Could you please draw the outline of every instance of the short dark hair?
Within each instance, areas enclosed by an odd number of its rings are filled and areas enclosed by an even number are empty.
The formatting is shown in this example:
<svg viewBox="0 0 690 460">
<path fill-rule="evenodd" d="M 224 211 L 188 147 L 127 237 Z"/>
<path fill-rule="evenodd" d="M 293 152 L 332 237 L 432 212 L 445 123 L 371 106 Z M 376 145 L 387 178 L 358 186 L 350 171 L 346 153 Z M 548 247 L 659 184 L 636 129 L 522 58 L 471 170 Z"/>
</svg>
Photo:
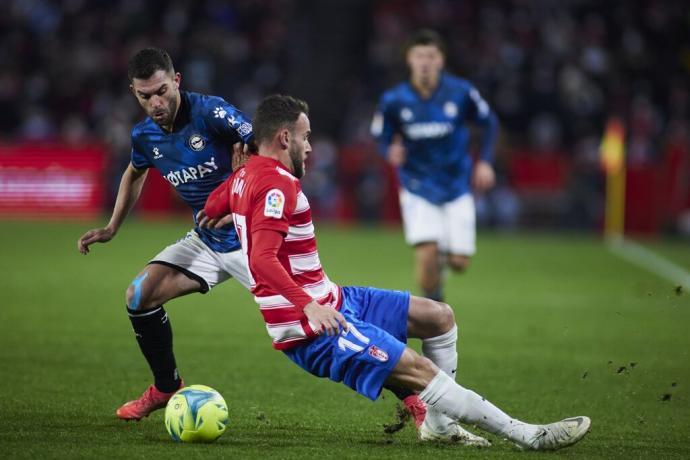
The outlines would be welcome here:
<svg viewBox="0 0 690 460">
<path fill-rule="evenodd" d="M 258 144 L 264 141 L 270 141 L 277 131 L 285 127 L 292 130 L 301 113 L 308 115 L 309 110 L 308 105 L 305 101 L 286 95 L 271 95 L 264 98 L 259 105 L 252 122 L 255 141 Z"/>
<path fill-rule="evenodd" d="M 149 79 L 157 70 L 163 70 L 167 73 L 174 73 L 173 61 L 167 52 L 159 48 L 149 47 L 139 51 L 129 60 L 128 67 L 128 77 L 131 82 L 134 78 L 141 79 Z"/>
<path fill-rule="evenodd" d="M 404 49 L 404 55 L 406 55 L 413 46 L 422 46 L 431 45 L 436 46 L 444 56 L 446 53 L 446 48 L 444 40 L 439 33 L 431 29 L 424 28 L 416 31 L 407 39 Z"/>
</svg>

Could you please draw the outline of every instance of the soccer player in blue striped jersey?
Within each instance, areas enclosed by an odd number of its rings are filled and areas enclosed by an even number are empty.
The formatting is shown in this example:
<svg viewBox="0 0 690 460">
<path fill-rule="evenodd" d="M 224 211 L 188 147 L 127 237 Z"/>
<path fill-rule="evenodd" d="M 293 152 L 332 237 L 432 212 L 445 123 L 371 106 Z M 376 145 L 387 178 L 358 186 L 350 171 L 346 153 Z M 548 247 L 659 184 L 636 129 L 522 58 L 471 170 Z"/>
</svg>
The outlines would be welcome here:
<svg viewBox="0 0 690 460">
<path fill-rule="evenodd" d="M 377 139 L 380 151 L 398 170 L 401 183 L 400 202 L 405 238 L 415 251 L 417 281 L 426 297 L 436 300 L 443 300 L 442 271 L 445 264 L 457 272 L 466 269 L 475 250 L 475 211 L 472 191 L 484 192 L 494 185 L 495 179 L 492 161 L 497 134 L 497 119 L 477 90 L 469 81 L 444 72 L 445 47 L 441 37 L 434 31 L 423 29 L 413 34 L 404 50 L 411 77 L 384 93 L 372 122 L 371 132 Z M 474 162 L 469 151 L 469 122 L 482 128 L 478 159 Z"/>
<path fill-rule="evenodd" d="M 164 406 L 175 391 L 182 386 L 173 351 L 171 325 L 163 306 L 166 301 L 194 292 L 204 293 L 232 276 L 248 289 L 249 282 L 237 235 L 232 225 L 217 229 L 199 228 L 198 219 L 203 219 L 203 207 L 210 193 L 232 173 L 232 162 L 238 161 L 245 153 L 241 145 L 248 145 L 253 138 L 251 121 L 241 112 L 221 98 L 180 90 L 181 75 L 175 71 L 169 53 L 155 48 L 147 48 L 140 51 L 130 60 L 128 74 L 131 90 L 148 117 L 133 128 L 131 161 L 122 177 L 112 216 L 106 227 L 89 230 L 78 240 L 78 249 L 84 254 L 88 254 L 90 245 L 97 242 L 105 243 L 113 238 L 138 199 L 149 170 L 154 167 L 170 184 L 181 198 L 191 209 L 195 227 L 177 242 L 168 246 L 151 260 L 133 280 L 126 293 L 126 306 L 139 346 L 153 373 L 154 382 L 139 399 L 128 402 L 116 411 L 120 419 L 139 419 Z"/>
</svg>

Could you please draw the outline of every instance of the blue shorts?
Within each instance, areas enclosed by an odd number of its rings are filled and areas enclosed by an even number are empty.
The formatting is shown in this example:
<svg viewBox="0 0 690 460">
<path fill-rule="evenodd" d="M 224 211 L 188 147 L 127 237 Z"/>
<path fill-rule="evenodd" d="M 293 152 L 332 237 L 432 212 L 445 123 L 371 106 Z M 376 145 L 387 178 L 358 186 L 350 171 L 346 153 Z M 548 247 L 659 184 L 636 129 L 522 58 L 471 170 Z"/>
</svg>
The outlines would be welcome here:
<svg viewBox="0 0 690 460">
<path fill-rule="evenodd" d="M 350 325 L 350 330 L 334 336 L 322 335 L 310 342 L 284 351 L 289 358 L 308 372 L 319 377 L 327 377 L 334 381 L 343 383 L 364 396 L 376 401 L 381 391 L 384 383 L 397 364 L 404 350 L 407 339 L 407 325 L 410 296 L 408 292 L 394 291 L 360 287 L 342 287 L 343 302 L 340 311 Z"/>
</svg>

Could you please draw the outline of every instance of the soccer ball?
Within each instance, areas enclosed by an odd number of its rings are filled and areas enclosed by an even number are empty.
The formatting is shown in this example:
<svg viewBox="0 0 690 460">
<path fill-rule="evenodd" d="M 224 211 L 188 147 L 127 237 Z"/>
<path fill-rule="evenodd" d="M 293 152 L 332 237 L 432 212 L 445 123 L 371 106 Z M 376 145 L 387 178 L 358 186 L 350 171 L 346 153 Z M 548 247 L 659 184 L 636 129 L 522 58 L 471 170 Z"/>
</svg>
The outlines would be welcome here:
<svg viewBox="0 0 690 460">
<path fill-rule="evenodd" d="M 224 433 L 228 420 L 228 412 L 226 403 L 222 396 L 214 389 L 204 385 L 192 385 L 183 388 L 176 392 L 167 403 L 165 414 L 165 426 L 173 440 L 187 442 L 213 442 Z"/>
</svg>

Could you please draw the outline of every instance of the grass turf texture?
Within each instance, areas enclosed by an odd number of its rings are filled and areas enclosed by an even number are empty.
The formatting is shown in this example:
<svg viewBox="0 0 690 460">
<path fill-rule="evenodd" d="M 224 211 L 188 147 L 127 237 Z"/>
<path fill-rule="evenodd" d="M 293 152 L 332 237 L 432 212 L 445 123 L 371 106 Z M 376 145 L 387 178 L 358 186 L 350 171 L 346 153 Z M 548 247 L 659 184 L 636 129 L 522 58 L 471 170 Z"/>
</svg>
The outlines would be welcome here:
<svg viewBox="0 0 690 460">
<path fill-rule="evenodd" d="M 229 430 L 213 445 L 184 445 L 172 442 L 165 431 L 162 410 L 137 423 L 117 421 L 113 411 L 123 402 L 141 394 L 152 379 L 138 350 L 124 308 L 124 291 L 140 268 L 161 248 L 184 234 L 186 223 L 128 223 L 112 243 L 95 246 L 86 258 L 76 252 L 76 239 L 89 225 L 75 224 L 3 222 L 0 228 L 2 303 L 0 310 L 0 361 L 3 400 L 0 406 L 0 445 L 3 458 L 221 458 L 468 458 L 531 458 L 536 455 L 581 458 L 687 458 L 690 454 L 690 293 L 677 294 L 674 285 L 636 268 L 610 254 L 596 238 L 480 234 L 478 255 L 467 275 L 449 277 L 446 300 L 453 305 L 460 328 L 458 380 L 517 417 L 534 422 L 551 422 L 566 416 L 589 415 L 594 429 L 580 445 L 552 454 L 524 453 L 491 435 L 494 446 L 488 450 L 419 443 L 411 426 L 392 436 L 383 434 L 382 424 L 393 422 L 395 398 L 388 394 L 374 404 L 341 385 L 308 375 L 272 348 L 259 313 L 250 295 L 231 280 L 206 295 L 194 294 L 167 304 L 174 330 L 178 364 L 187 384 L 199 383 L 217 388 L 229 403 Z M 398 230 L 320 227 L 319 239 L 322 261 L 332 279 L 340 283 L 413 290 L 412 255 Z M 686 244 L 656 242 L 653 247 L 690 269 L 690 249 Z"/>
</svg>

